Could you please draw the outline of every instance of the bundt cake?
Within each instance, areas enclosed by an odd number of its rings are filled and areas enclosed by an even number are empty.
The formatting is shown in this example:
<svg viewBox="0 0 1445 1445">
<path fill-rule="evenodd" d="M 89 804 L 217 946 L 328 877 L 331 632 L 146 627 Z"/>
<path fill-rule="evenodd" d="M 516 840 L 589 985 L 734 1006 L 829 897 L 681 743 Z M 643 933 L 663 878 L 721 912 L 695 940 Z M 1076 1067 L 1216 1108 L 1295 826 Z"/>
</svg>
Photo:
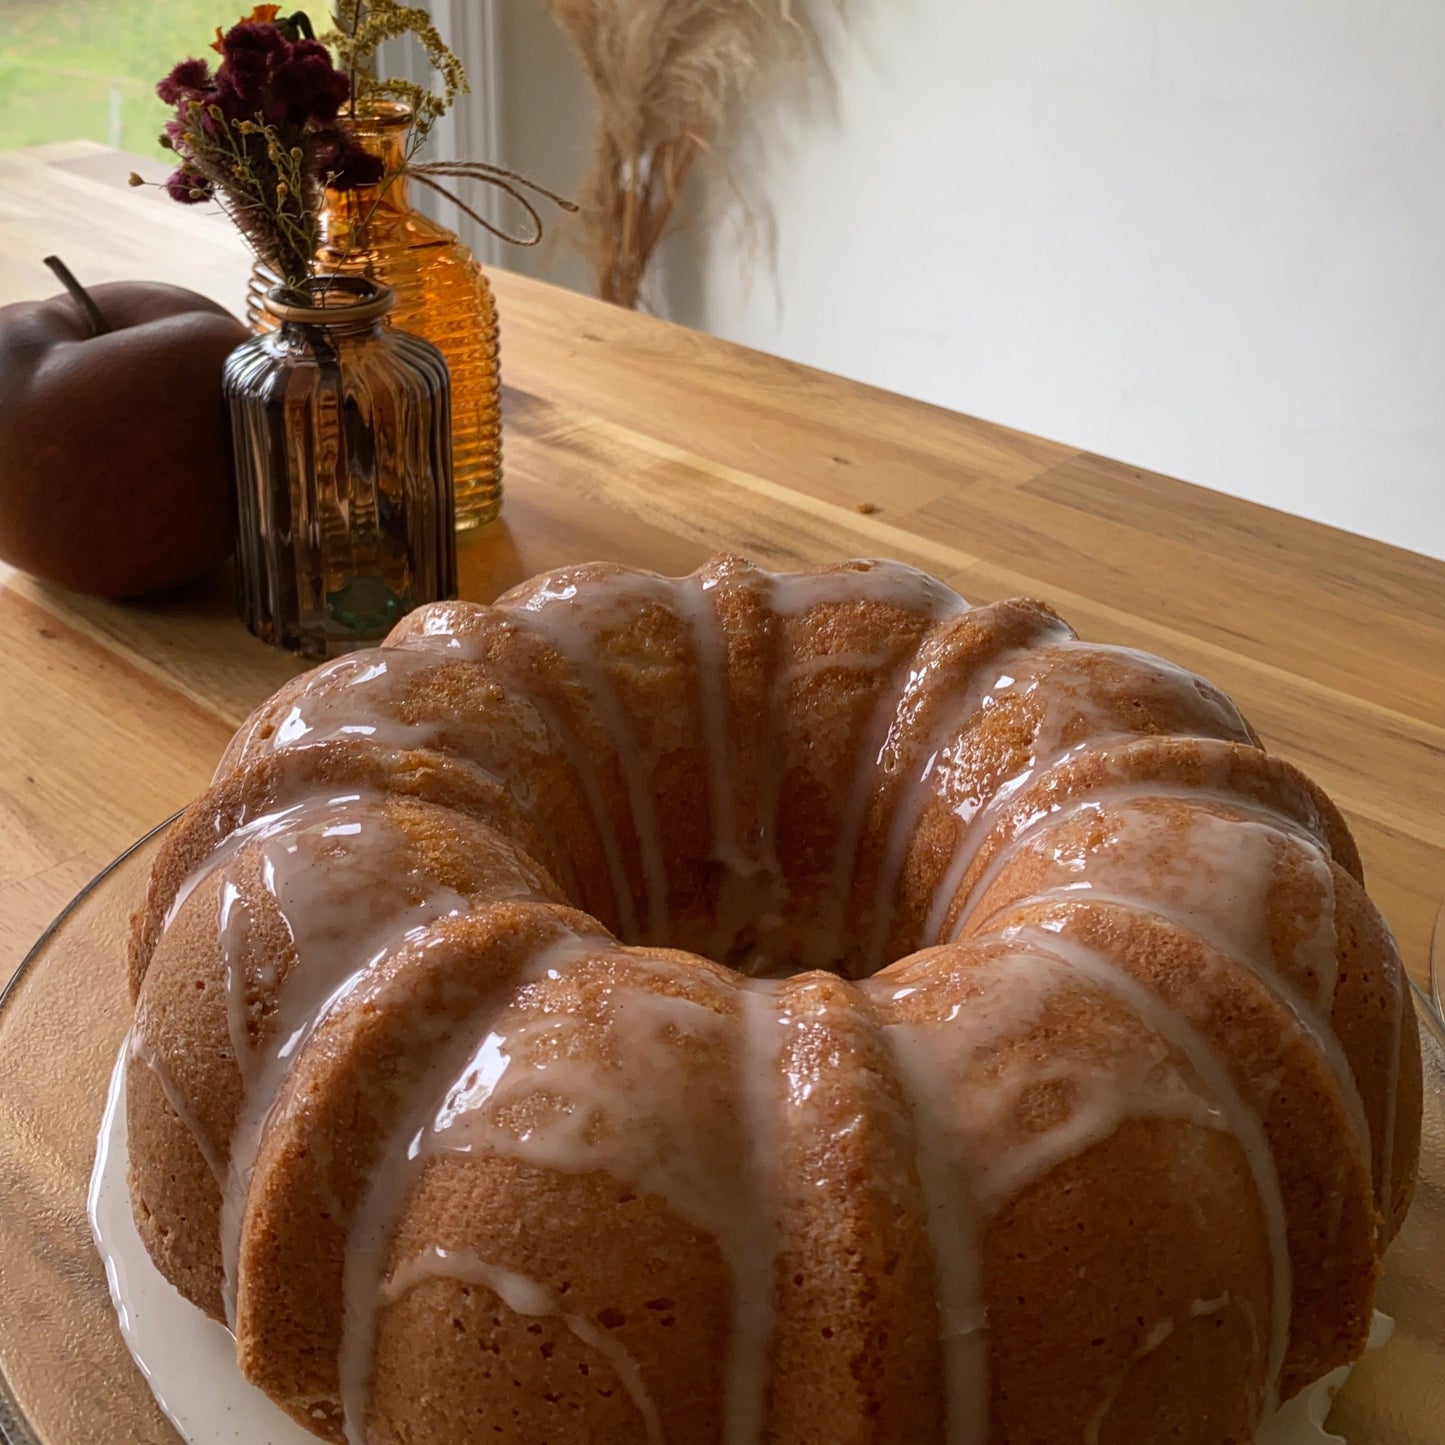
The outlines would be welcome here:
<svg viewBox="0 0 1445 1445">
<path fill-rule="evenodd" d="M 1337 808 L 1292 766 L 1268 754 L 1227 697 L 1201 678 L 1135 650 L 1085 644 L 1043 604 L 1019 599 L 971 609 L 943 584 L 900 564 L 862 561 L 782 576 L 723 555 L 681 581 L 602 563 L 548 573 L 486 605 L 439 603 L 409 615 L 383 645 L 299 676 L 245 722 L 207 791 L 169 832 L 135 922 L 129 965 L 136 1004 L 127 1082 L 132 1208 L 152 1259 L 186 1297 L 233 1328 L 242 1372 L 314 1433 L 336 1441 L 832 1445 L 1223 1445 L 1249 1441 L 1278 1404 L 1363 1350 L 1378 1259 L 1409 1206 L 1418 1145 L 1421 1071 L 1408 991 L 1392 938 L 1362 888 L 1359 857 Z"/>
</svg>

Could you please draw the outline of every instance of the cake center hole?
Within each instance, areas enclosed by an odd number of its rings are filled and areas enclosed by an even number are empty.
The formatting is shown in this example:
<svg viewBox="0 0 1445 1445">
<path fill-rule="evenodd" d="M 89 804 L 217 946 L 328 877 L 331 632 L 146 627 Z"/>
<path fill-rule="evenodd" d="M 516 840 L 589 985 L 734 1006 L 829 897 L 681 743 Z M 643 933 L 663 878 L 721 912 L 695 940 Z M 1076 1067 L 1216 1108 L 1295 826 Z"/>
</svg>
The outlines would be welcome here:
<svg viewBox="0 0 1445 1445">
<path fill-rule="evenodd" d="M 711 907 L 675 908 L 662 927 L 644 922 L 636 930 L 614 929 L 624 942 L 677 949 L 704 957 L 748 977 L 780 979 L 821 970 L 852 979 L 866 977 L 892 959 L 869 959 L 866 938 L 851 936 L 845 910 L 798 907 L 794 914 L 783 880 L 764 874 L 744 877 L 720 867 L 704 895 Z M 636 900 L 638 916 L 646 920 L 646 900 Z"/>
</svg>

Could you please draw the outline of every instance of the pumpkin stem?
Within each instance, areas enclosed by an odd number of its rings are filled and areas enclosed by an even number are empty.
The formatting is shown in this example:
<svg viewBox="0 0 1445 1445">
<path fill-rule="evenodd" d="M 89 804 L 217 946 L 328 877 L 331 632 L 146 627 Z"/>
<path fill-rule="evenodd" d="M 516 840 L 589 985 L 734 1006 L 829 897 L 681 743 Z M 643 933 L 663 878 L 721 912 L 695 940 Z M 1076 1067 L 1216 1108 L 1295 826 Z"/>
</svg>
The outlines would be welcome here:
<svg viewBox="0 0 1445 1445">
<path fill-rule="evenodd" d="M 112 329 L 100 311 L 95 301 L 65 264 L 55 255 L 44 257 L 44 263 L 58 278 L 83 312 L 91 327 L 91 337 L 109 333 Z"/>
</svg>

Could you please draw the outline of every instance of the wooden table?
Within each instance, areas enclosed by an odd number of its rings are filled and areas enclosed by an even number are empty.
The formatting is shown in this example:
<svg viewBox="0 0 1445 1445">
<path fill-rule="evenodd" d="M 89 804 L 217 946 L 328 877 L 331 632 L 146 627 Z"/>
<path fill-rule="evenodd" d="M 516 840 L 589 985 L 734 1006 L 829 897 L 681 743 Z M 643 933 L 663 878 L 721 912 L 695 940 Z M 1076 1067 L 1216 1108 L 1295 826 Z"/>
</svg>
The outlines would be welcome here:
<svg viewBox="0 0 1445 1445">
<path fill-rule="evenodd" d="M 1154 650 L 1198 670 L 1231 692 L 1270 747 L 1302 765 L 1342 804 L 1359 839 L 1372 889 L 1418 976 L 1445 885 L 1445 564 L 1052 443 L 871 389 L 499 271 L 493 277 L 503 315 L 507 494 L 503 520 L 462 551 L 462 595 L 485 600 L 537 570 L 600 556 L 681 574 L 724 547 L 780 568 L 863 554 L 895 557 L 934 572 L 976 602 L 1025 592 L 1052 602 L 1085 636 Z M 125 845 L 188 801 L 203 786 L 234 726 L 300 664 L 253 641 L 235 620 L 222 584 L 125 607 L 66 595 L 10 573 L 0 579 L 0 983 L 64 902 Z M 145 277 L 175 281 L 238 306 L 247 263 L 238 241 L 217 219 L 122 185 L 134 160 L 87 143 L 0 154 L 0 304 L 54 292 L 40 257 L 58 251 L 85 281 Z"/>
</svg>

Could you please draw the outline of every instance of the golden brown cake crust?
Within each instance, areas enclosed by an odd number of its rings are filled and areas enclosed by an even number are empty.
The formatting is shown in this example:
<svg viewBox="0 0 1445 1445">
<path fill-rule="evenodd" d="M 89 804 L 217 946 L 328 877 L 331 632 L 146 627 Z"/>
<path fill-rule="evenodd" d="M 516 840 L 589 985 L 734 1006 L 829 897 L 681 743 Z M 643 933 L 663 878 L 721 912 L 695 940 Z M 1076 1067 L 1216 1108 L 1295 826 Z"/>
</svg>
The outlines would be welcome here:
<svg viewBox="0 0 1445 1445">
<path fill-rule="evenodd" d="M 411 614 L 384 645 L 298 677 L 246 721 L 207 791 L 169 832 L 132 931 L 129 968 L 137 1008 L 127 1089 L 133 1212 L 152 1259 L 187 1298 L 235 1327 L 242 1370 L 300 1422 L 334 1441 L 475 1441 L 1026 1445 L 1248 1442 L 1271 1407 L 1364 1349 L 1378 1259 L 1408 1209 L 1418 1149 L 1421 1063 L 1405 977 L 1341 814 L 1205 681 L 1133 650 L 1083 644 L 1046 605 L 1023 599 L 970 609 L 940 583 L 892 563 L 855 563 L 779 577 L 726 555 L 679 581 L 601 563 L 537 577 L 488 607 L 449 602 Z"/>
</svg>

